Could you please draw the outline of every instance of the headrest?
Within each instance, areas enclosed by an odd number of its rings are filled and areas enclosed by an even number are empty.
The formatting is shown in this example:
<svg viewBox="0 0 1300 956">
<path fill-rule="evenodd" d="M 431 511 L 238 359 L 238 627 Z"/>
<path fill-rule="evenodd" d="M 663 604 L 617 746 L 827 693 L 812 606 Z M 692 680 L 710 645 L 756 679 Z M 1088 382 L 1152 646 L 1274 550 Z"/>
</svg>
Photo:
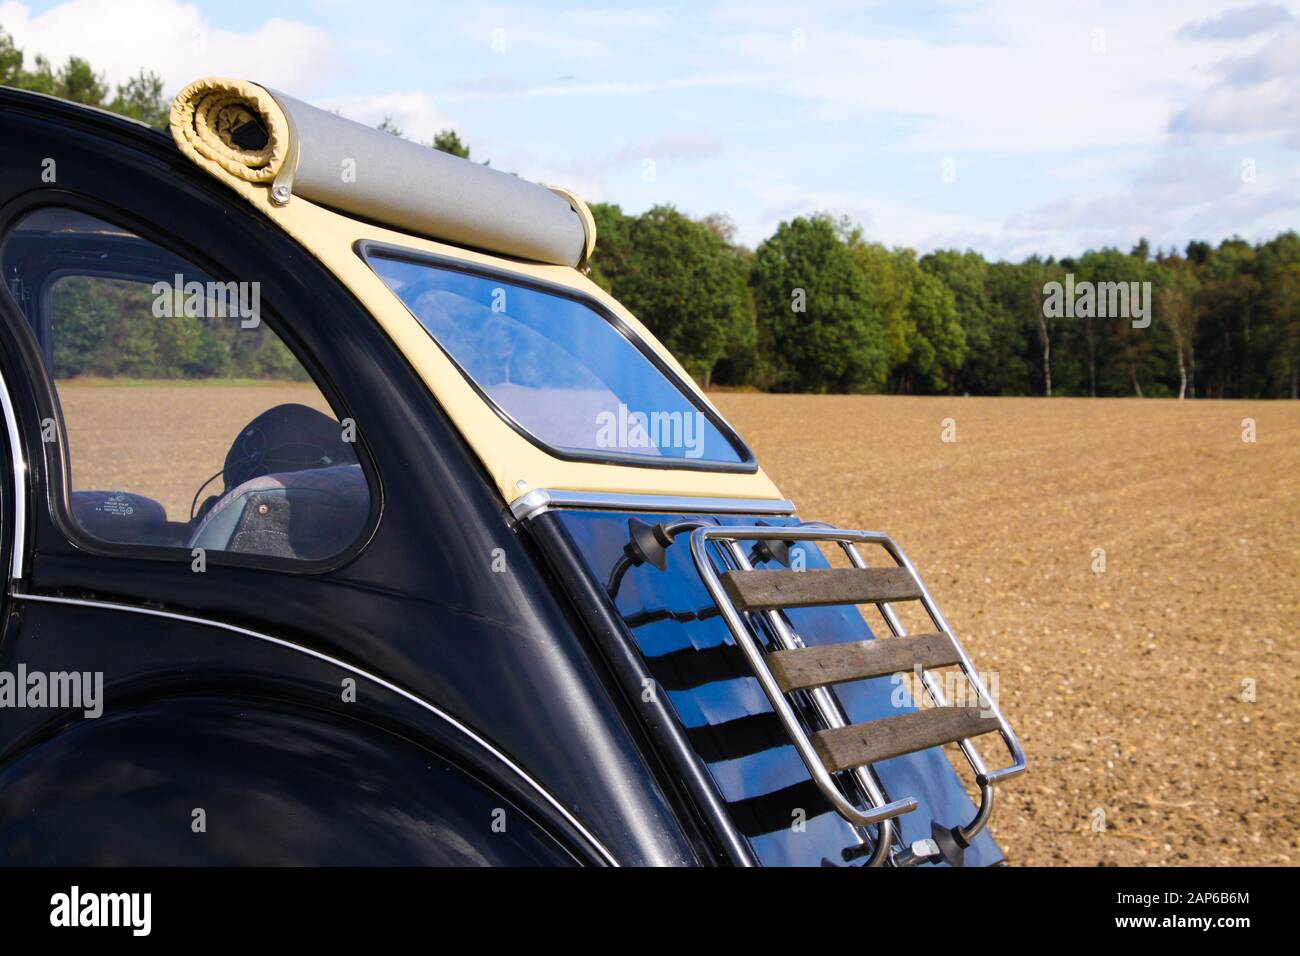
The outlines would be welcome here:
<svg viewBox="0 0 1300 956">
<path fill-rule="evenodd" d="M 269 474 L 356 464 L 357 458 L 351 445 L 344 441 L 341 425 L 329 416 L 303 405 L 288 403 L 271 408 L 259 415 L 244 427 L 229 449 L 223 469 L 224 490 L 228 491 L 252 479 Z"/>
</svg>

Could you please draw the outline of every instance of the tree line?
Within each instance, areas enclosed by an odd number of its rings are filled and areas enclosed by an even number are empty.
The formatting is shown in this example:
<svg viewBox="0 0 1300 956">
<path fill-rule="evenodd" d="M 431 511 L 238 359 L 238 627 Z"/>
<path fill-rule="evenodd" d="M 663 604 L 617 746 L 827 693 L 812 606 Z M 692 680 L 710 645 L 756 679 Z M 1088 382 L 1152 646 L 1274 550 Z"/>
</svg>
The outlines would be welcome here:
<svg viewBox="0 0 1300 956">
<path fill-rule="evenodd" d="M 66 276 L 56 279 L 50 289 L 51 312 L 57 324 L 51 353 L 52 373 L 59 379 L 87 376 L 111 378 L 176 379 L 232 378 L 237 379 L 308 380 L 307 373 L 289 350 L 264 322 L 245 328 L 237 317 L 229 318 L 214 302 L 196 310 L 186 310 L 183 296 L 175 296 L 171 308 L 161 309 L 159 290 L 149 283 L 95 276 Z"/>
<path fill-rule="evenodd" d="M 56 69 L 41 55 L 35 56 L 32 68 L 27 68 L 25 54 L 13 44 L 12 37 L 0 27 L 0 85 L 56 96 L 78 103 L 110 110 L 157 127 L 165 127 L 168 121 L 170 105 L 163 95 L 163 82 L 156 74 L 144 70 L 111 92 L 103 75 L 95 71 L 87 61 L 72 55 L 65 64 Z"/>
<path fill-rule="evenodd" d="M 990 262 L 975 251 L 939 250 L 923 255 L 869 241 L 850 222 L 819 214 L 785 221 L 753 251 L 734 243 L 734 229 L 724 217 L 693 219 L 670 206 L 658 206 L 638 216 L 628 216 L 617 205 L 595 205 L 599 240 L 592 264 L 592 277 L 640 317 L 702 383 L 795 392 L 1198 397 L 1297 397 L 1300 375 L 1300 237 L 1293 230 L 1256 245 L 1237 238 L 1153 253 L 1145 239 L 1128 252 L 1109 247 L 1062 259 L 1034 256 L 1020 263 Z M 1058 309 L 1050 299 L 1074 288 L 1088 293 Z M 1123 315 L 1115 315 L 1114 299 L 1124 301 Z"/>
<path fill-rule="evenodd" d="M 1193 240 L 1182 250 L 1152 250 L 1144 239 L 1127 252 L 1108 247 L 1065 258 L 1032 256 L 1019 263 L 988 261 L 976 251 L 940 250 L 923 255 L 869 241 L 852 223 L 823 214 L 792 218 L 752 250 L 736 242 L 734 225 L 723 215 L 693 218 L 666 204 L 633 217 L 612 204 L 593 204 L 599 238 L 591 266 L 592 278 L 636 314 L 702 384 L 787 392 L 1287 398 L 1300 396 L 1300 238 L 1294 230 L 1255 245 L 1235 236 L 1213 245 Z M 28 70 L 23 54 L 0 29 L 0 84 L 56 95 L 162 126 L 169 116 L 161 79 L 145 70 L 111 92 L 104 78 L 77 56 L 56 70 L 39 55 Z M 1135 302 L 1120 317 L 1097 308 L 1052 308 L 1053 289 L 1132 291 L 1147 311 L 1145 323 L 1129 319 Z M 431 147 L 468 158 L 470 150 L 452 130 L 437 134 Z M 233 369 L 206 344 L 206 359 L 186 367 Z M 386 118 L 379 128 L 399 136 L 402 132 Z"/>
</svg>

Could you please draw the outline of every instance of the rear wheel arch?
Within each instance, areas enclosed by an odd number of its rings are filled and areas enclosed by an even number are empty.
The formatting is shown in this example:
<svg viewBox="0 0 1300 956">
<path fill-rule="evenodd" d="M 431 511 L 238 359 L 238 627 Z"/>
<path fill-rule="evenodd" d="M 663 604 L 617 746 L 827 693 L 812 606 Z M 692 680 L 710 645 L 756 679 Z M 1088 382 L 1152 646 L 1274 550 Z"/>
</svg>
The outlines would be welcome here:
<svg viewBox="0 0 1300 956">
<path fill-rule="evenodd" d="M 474 775 L 428 749 L 384 729 L 327 714 L 260 702 L 213 698 L 184 698 L 146 702 L 67 725 L 58 733 L 27 745 L 0 766 L 0 858 L 18 865 L 547 865 L 576 863 L 574 854 L 524 809 Z"/>
</svg>

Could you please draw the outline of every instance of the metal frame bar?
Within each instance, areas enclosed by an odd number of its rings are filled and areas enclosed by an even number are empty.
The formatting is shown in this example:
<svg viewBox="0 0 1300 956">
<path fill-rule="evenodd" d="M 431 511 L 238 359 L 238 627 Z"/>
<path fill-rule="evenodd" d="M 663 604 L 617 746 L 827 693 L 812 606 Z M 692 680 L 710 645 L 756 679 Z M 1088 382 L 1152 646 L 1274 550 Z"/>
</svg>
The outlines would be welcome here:
<svg viewBox="0 0 1300 956">
<path fill-rule="evenodd" d="M 644 512 L 727 514 L 750 515 L 790 515 L 797 509 L 789 500 L 703 497 L 626 493 L 568 491 L 560 489 L 535 489 L 514 500 L 509 507 L 516 520 L 524 520 L 553 509 L 568 508 Z"/>
<path fill-rule="evenodd" d="M 809 741 L 804 747 L 796 737 L 795 745 L 822 790 L 841 813 L 860 826 L 876 823 L 877 835 L 867 866 L 880 865 L 887 858 L 893 839 L 892 817 L 916 810 L 918 803 L 913 797 L 890 804 L 869 767 L 852 768 L 850 774 L 871 802 L 873 810 L 862 814 L 842 794 Z M 818 715 L 828 728 L 846 727 L 850 723 L 839 702 L 828 687 L 809 688 L 808 694 Z M 777 610 L 762 612 L 784 650 L 806 646 Z M 751 647 L 744 649 L 752 667 L 755 661 L 752 652 L 757 652 L 761 667 L 754 668 L 760 682 L 771 699 L 767 681 L 775 683 L 761 651 L 745 631 L 744 640 Z M 725 543 L 730 558 L 738 571 L 753 571 L 752 564 L 734 539 L 726 538 Z M 694 549 L 695 534 L 708 539 L 707 529 L 701 529 L 692 535 L 692 549 L 698 564 L 700 555 Z M 716 602 L 718 594 L 706 576 L 705 582 Z M 789 732 L 790 725 L 785 715 L 778 708 L 778 715 Z M 793 718 L 788 702 L 781 693 L 782 702 Z M 708 570 L 716 578 L 710 562 Z M 851 816 L 845 812 L 846 808 L 852 811 Z M 725 616 L 726 608 L 719 604 Z"/>
<path fill-rule="evenodd" d="M 10 578 L 15 581 L 23 579 L 25 568 L 25 547 L 27 523 L 27 467 L 23 452 L 23 442 L 9 388 L 2 371 L 0 371 L 0 411 L 2 411 L 10 450 L 13 488 L 13 524 Z"/>
<path fill-rule="evenodd" d="M 709 541 L 720 541 L 738 571 L 753 570 L 738 542 L 770 540 L 829 542 L 839 544 L 856 568 L 869 567 L 856 545 L 878 545 L 913 576 L 921 593 L 920 601 L 936 627 L 951 639 L 960 659 L 959 667 L 977 695 L 980 705 L 997 719 L 999 733 L 1013 760 L 1010 765 L 991 771 L 970 738 L 958 742 L 974 772 L 982 794 L 976 816 L 959 832 L 967 843 L 985 827 L 993 809 L 994 784 L 1022 773 L 1027 767 L 1024 752 L 1014 732 L 982 682 L 972 662 L 910 560 L 891 538 L 883 533 L 840 529 L 819 522 L 794 526 L 700 526 L 691 531 L 691 551 L 701 577 L 816 785 L 841 815 L 858 826 L 877 825 L 877 843 L 868 865 L 881 864 L 892 840 L 890 819 L 917 808 L 917 799 L 909 797 L 889 803 L 867 766 L 850 771 L 874 807 L 865 813 L 849 803 L 826 768 L 765 660 L 765 656 L 740 613 L 725 593 L 708 551 Z M 818 687 L 809 694 L 820 717 L 833 729 L 849 724 L 830 688 Z M 776 608 L 763 612 L 784 649 L 793 649 L 805 646 Z M 924 688 L 937 706 L 947 706 L 946 696 L 930 671 L 920 668 Z M 875 603 L 894 636 L 906 636 L 906 631 L 887 601 Z"/>
</svg>

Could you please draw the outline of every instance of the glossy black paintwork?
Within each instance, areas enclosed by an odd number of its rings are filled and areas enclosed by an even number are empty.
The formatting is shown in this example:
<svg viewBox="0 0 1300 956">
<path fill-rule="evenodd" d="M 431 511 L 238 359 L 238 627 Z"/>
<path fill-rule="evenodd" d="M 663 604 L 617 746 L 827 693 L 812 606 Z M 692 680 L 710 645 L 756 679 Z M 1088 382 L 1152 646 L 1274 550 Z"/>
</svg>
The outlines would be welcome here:
<svg viewBox="0 0 1300 956">
<path fill-rule="evenodd" d="M 593 653 L 606 661 L 625 692 L 628 707 L 641 719 L 649 744 L 647 752 L 655 754 L 664 764 L 661 779 L 678 791 L 682 822 L 693 822 L 716 860 L 742 866 L 752 866 L 758 862 L 747 840 L 734 826 L 722 796 L 668 701 L 659 693 L 645 693 L 656 681 L 602 581 L 592 573 L 590 562 L 566 528 L 566 516 L 560 512 L 545 512 L 529 519 L 527 527 L 543 558 L 556 576 L 558 587 L 570 597 L 591 638 Z"/>
<path fill-rule="evenodd" d="M 85 542 L 74 544 L 53 517 L 63 496 L 61 447 L 42 447 L 36 422 L 55 412 L 46 387 L 24 385 L 40 361 L 8 294 L 0 295 L 0 359 L 23 425 L 27 459 L 47 466 L 30 468 L 29 570 L 23 591 L 165 607 L 262 631 L 355 664 L 455 714 L 502 749 L 584 822 L 622 863 L 694 863 L 698 854 L 650 769 L 621 701 L 576 634 L 577 629 L 467 448 L 397 350 L 343 287 L 301 248 L 181 158 L 167 137 L 70 107 L 5 91 L 0 98 L 0 213 L 11 217 L 17 197 L 39 190 L 52 202 L 93 202 L 92 208 L 173 249 L 215 276 L 262 282 L 262 300 L 284 320 L 276 330 L 315 376 L 340 415 L 356 418 L 364 456 L 372 462 L 383 510 L 372 541 L 340 567 L 309 574 L 269 561 L 211 553 L 205 575 L 191 572 L 188 551 L 152 554 L 96 553 Z M 107 641 L 123 666 L 158 660 L 155 669 L 123 674 L 121 686 L 143 686 L 160 699 L 226 671 L 235 648 L 252 642 L 223 634 L 220 653 L 202 654 L 210 628 L 177 625 L 164 638 L 134 615 L 98 610 L 92 626 L 69 628 L 65 609 L 38 610 L 34 603 L 10 599 L 2 647 L 5 661 L 26 660 L 54 634 L 64 643 L 63 667 L 80 669 Z M 258 676 L 273 701 L 301 690 L 306 657 L 290 654 L 273 669 L 237 668 L 248 677 Z M 419 742 L 432 733 L 430 720 L 411 715 L 392 719 Z M 346 716 L 335 690 L 310 695 L 311 707 Z M 41 183 L 42 157 L 56 157 L 59 180 L 54 188 Z M 467 745 L 447 739 L 441 752 L 459 762 Z M 87 753 L 86 780 L 101 779 Z M 494 557 L 505 561 L 505 573 L 492 573 Z M 0 738 L 13 760 L 14 739 Z M 112 751 L 98 757 L 111 766 Z"/>
<path fill-rule="evenodd" d="M 59 828 L 41 822 L 47 812 L 75 807 L 101 826 L 95 853 L 133 864 L 158 862 L 156 853 L 133 828 L 103 825 L 122 816 L 158 816 L 162 830 L 183 837 L 172 810 L 157 801 L 177 791 L 194 795 L 199 808 L 205 795 L 243 791 L 258 799 L 243 808 L 226 808 L 246 828 L 288 827 L 296 833 L 294 847 L 310 843 L 303 827 L 317 826 L 317 847 L 340 846 L 339 829 L 352 832 L 349 858 L 363 863 L 367 818 L 381 816 L 382 798 L 392 798 L 388 812 L 403 820 L 417 803 L 429 817 L 472 820 L 475 834 L 496 808 L 522 808 L 570 848 L 558 858 L 590 860 L 581 836 L 492 753 L 403 696 L 352 671 L 276 643 L 166 618 L 84 607 L 25 602 L 21 641 L 6 640 L 0 648 L 0 670 L 13 672 L 20 661 L 30 670 L 51 671 L 75 666 L 103 674 L 108 705 L 102 718 L 88 719 L 47 709 L 0 708 L 0 858 L 31 862 L 93 862 L 81 840 L 62 839 Z M 224 830 L 208 829 L 216 839 L 200 843 L 184 838 L 166 844 L 176 851 L 166 862 L 190 864 L 222 859 L 232 862 L 287 862 L 285 846 L 266 840 L 262 859 L 251 859 L 241 837 L 232 848 L 221 845 L 225 835 L 235 836 L 232 819 Z M 300 729 L 304 720 L 327 724 L 328 747 Z M 434 774 L 401 771 L 414 747 Z M 34 827 L 46 835 L 40 850 L 17 851 Z M 479 851 L 504 860 L 510 841 L 497 841 Z M 394 859 L 385 841 L 377 841 L 374 862 Z M 341 707 L 346 680 L 355 681 L 354 702 Z M 329 749 L 363 755 L 341 766 Z M 322 778 L 331 777 L 353 782 L 320 790 Z M 323 762 L 313 771 L 301 769 L 314 752 Z M 391 747 L 398 769 L 388 771 L 384 753 Z M 257 746 L 229 747 L 233 728 L 240 740 Z M 426 856 L 438 851 L 431 844 L 410 849 Z M 276 814 L 263 820 L 259 809 L 274 805 Z M 129 813 L 117 806 L 124 800 L 138 803 Z M 68 771 L 41 769 L 48 761 Z"/>
<path fill-rule="evenodd" d="M 436 754 L 367 726 L 338 723 L 312 711 L 296 712 L 223 698 L 168 698 L 134 706 L 121 706 L 105 718 L 79 722 L 0 767 L 0 858 L 14 865 L 456 865 L 567 865 L 575 858 L 520 809 Z"/>
</svg>

